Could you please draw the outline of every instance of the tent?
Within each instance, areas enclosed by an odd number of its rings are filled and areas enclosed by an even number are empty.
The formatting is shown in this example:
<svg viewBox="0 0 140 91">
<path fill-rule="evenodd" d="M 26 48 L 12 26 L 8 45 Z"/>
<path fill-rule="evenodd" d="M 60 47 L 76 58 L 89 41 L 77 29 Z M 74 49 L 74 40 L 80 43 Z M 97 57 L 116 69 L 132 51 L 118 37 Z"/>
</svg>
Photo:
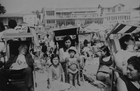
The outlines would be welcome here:
<svg viewBox="0 0 140 91">
<path fill-rule="evenodd" d="M 84 28 L 86 32 L 96 32 L 105 31 L 106 28 L 101 25 L 93 23 L 88 26 Z"/>
</svg>

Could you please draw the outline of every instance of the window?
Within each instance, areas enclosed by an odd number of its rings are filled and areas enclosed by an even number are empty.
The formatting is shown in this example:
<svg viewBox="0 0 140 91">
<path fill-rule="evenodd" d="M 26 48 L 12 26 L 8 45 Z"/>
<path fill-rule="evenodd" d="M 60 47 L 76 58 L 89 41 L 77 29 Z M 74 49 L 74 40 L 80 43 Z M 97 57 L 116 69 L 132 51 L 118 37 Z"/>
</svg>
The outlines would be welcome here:
<svg viewBox="0 0 140 91">
<path fill-rule="evenodd" d="M 55 23 L 55 20 L 47 20 L 47 23 Z"/>
<path fill-rule="evenodd" d="M 124 17 L 125 21 L 127 19 L 126 16 L 124 16 L 125 18 Z"/>
<path fill-rule="evenodd" d="M 46 15 L 49 16 L 54 16 L 54 11 L 46 11 Z"/>
<path fill-rule="evenodd" d="M 118 7 L 118 11 L 121 11 L 121 7 Z"/>
</svg>

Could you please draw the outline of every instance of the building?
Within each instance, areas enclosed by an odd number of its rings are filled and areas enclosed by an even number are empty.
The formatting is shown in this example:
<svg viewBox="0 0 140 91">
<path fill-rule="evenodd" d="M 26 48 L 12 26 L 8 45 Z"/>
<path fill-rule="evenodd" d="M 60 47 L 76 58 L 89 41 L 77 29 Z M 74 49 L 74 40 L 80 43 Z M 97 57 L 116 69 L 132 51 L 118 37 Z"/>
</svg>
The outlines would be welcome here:
<svg viewBox="0 0 140 91">
<path fill-rule="evenodd" d="M 119 4 L 116 5 L 111 7 L 103 7 L 100 5 L 97 7 L 101 9 L 101 15 L 103 15 L 107 13 L 113 13 L 123 11 L 125 10 L 125 5 L 119 3 Z"/>
<path fill-rule="evenodd" d="M 28 15 L 24 15 L 23 18 L 23 22 L 27 23 L 29 26 L 34 26 L 38 24 L 38 20 L 37 15 L 33 14 L 26 14 Z"/>
<path fill-rule="evenodd" d="M 108 13 L 107 12 L 104 16 L 104 24 L 108 25 L 112 25 L 112 26 L 116 24 L 117 23 L 122 23 L 129 24 L 131 19 L 131 12 L 129 11 L 124 11 L 122 12 Z"/>
<path fill-rule="evenodd" d="M 12 19 L 16 20 L 17 22 L 17 24 L 21 24 L 23 22 L 23 18 L 24 14 L 1 14 L 0 17 L 0 21 L 2 21 L 4 25 L 8 25 L 8 21 Z"/>
<path fill-rule="evenodd" d="M 44 16 L 43 23 L 46 25 L 44 26 L 54 27 L 52 28 L 56 27 L 54 28 L 58 27 L 73 26 L 82 25 L 89 24 L 93 22 L 100 24 L 104 23 L 103 22 L 103 18 L 100 15 L 100 9 L 97 7 L 88 7 L 86 8 L 54 8 L 56 9 L 52 8 L 44 8 L 43 7 L 42 12 Z"/>
<path fill-rule="evenodd" d="M 130 21 L 130 12 L 124 12 L 124 9 L 125 5 L 121 4 L 117 4 L 117 5 L 110 7 L 103 7 L 100 5 L 97 7 L 87 7 L 81 8 L 83 7 L 79 8 L 43 8 L 42 11 L 44 17 L 43 22 L 45 25 L 46 26 L 50 27 L 51 28 L 59 27 L 74 26 L 87 25 L 92 23 L 93 22 L 99 24 L 107 24 L 109 25 L 113 23 L 114 24 L 121 21 L 122 20 L 122 22 L 126 22 L 125 23 Z M 123 20 L 121 19 L 123 18 Z"/>
<path fill-rule="evenodd" d="M 130 24 L 131 22 L 131 14 L 132 10 L 125 10 L 125 6 L 123 4 L 120 4 L 116 5 L 112 7 L 102 8 L 100 5 L 101 9 L 102 13 L 101 11 L 103 18 L 103 25 L 108 26 L 109 26 L 109 29 L 111 29 L 118 23 Z"/>
<path fill-rule="evenodd" d="M 138 8 L 134 8 L 131 13 L 131 23 L 134 25 L 138 26 L 139 25 L 140 27 L 140 5 Z"/>
</svg>

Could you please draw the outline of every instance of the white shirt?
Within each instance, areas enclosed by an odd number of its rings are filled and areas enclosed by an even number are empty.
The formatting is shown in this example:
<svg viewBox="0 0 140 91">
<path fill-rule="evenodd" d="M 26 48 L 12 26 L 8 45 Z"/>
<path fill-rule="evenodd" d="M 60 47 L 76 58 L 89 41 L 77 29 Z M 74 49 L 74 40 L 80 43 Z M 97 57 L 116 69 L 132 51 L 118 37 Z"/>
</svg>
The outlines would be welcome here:
<svg viewBox="0 0 140 91">
<path fill-rule="evenodd" d="M 26 60 L 24 55 L 20 54 L 19 56 L 18 54 L 18 57 L 16 61 L 17 62 L 26 63 Z"/>
<path fill-rule="evenodd" d="M 3 32 L 5 33 L 19 33 L 19 31 L 14 29 L 8 29 Z"/>
<path fill-rule="evenodd" d="M 21 54 L 19 55 L 18 56 L 18 57 L 15 63 L 13 63 L 11 67 L 10 68 L 10 69 L 17 70 L 23 69 L 28 67 L 27 63 L 26 62 L 25 56 Z"/>
</svg>

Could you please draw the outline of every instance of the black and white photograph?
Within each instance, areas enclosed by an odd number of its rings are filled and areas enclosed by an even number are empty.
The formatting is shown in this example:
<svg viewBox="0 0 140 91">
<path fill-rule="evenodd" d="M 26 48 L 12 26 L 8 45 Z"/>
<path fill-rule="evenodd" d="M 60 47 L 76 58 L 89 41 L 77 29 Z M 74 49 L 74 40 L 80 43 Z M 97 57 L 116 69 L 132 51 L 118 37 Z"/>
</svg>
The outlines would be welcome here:
<svg viewBox="0 0 140 91">
<path fill-rule="evenodd" d="M 140 91 L 140 0 L 0 0 L 0 91 Z"/>
</svg>

